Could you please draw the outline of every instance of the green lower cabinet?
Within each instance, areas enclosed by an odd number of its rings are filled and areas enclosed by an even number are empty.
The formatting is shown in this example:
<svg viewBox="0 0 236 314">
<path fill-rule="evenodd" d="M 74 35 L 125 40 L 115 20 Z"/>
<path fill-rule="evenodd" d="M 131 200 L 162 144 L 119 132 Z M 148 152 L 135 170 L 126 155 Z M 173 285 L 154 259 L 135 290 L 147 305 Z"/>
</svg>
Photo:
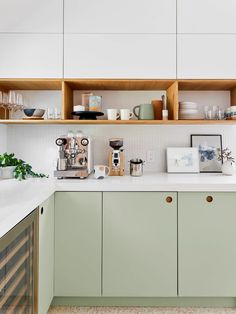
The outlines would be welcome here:
<svg viewBox="0 0 236 314">
<path fill-rule="evenodd" d="M 105 192 L 103 196 L 103 296 L 126 297 L 138 297 L 177 296 L 177 193 L 149 192 Z"/>
<path fill-rule="evenodd" d="M 55 197 L 55 287 L 55 296 L 68 296 L 72 297 L 79 296 L 101 296 L 101 236 L 102 232 L 101 228 L 102 212 L 102 193 L 98 192 L 56 192 Z"/>
<path fill-rule="evenodd" d="M 39 206 L 39 266 L 38 289 L 38 313 L 43 314 L 47 313 L 49 307 L 52 301 L 54 294 L 54 195 L 53 195 Z"/>
<path fill-rule="evenodd" d="M 225 297 L 236 296 L 236 193 L 179 193 L 178 200 L 178 206 L 179 254 L 179 296 L 218 297 Z"/>
</svg>

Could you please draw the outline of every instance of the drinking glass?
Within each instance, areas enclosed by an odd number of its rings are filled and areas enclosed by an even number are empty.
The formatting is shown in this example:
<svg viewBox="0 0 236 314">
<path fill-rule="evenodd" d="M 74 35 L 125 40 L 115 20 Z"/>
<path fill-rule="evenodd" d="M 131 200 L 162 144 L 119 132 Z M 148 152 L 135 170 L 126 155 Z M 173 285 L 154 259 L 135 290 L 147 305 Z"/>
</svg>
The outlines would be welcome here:
<svg viewBox="0 0 236 314">
<path fill-rule="evenodd" d="M 54 108 L 48 108 L 47 111 L 47 119 L 51 120 L 54 119 Z"/>
<path fill-rule="evenodd" d="M 216 118 L 217 120 L 221 120 L 225 119 L 225 113 L 223 109 L 219 108 L 216 113 Z"/>
<path fill-rule="evenodd" d="M 204 111 L 205 119 L 209 120 L 213 120 L 216 119 L 217 108 L 219 107 L 215 106 L 208 106 L 208 105 L 204 107 Z"/>
<path fill-rule="evenodd" d="M 54 111 L 54 119 L 58 120 L 61 119 L 61 110 L 59 108 L 55 108 Z"/>
</svg>

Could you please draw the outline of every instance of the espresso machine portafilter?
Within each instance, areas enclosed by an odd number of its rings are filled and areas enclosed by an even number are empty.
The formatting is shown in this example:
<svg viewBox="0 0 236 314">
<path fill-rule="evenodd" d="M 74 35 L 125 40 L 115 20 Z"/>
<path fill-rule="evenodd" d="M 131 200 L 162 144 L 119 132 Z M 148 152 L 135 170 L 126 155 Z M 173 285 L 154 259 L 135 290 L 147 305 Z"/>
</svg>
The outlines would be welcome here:
<svg viewBox="0 0 236 314">
<path fill-rule="evenodd" d="M 53 175 L 59 179 L 66 178 L 81 178 L 79 179 L 86 178 L 93 170 L 93 160 L 92 143 L 92 139 L 87 136 L 83 136 L 81 132 L 76 133 L 78 134 L 73 134 L 73 132 L 69 132 L 67 136 L 62 136 L 56 139 L 56 144 L 59 148 L 59 157 L 57 163 L 57 169 Z"/>
</svg>

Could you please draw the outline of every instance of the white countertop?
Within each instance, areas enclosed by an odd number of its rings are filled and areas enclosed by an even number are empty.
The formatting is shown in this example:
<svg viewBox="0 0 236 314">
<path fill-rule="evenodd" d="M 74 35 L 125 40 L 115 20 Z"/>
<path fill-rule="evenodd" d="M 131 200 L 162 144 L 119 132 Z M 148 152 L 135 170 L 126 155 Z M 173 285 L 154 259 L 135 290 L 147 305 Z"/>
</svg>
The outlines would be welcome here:
<svg viewBox="0 0 236 314">
<path fill-rule="evenodd" d="M 74 179 L 60 180 L 54 179 L 30 179 L 20 182 L 14 179 L 0 181 L 0 238 L 49 197 L 56 191 L 170 191 L 183 191 L 187 192 L 191 191 L 232 192 L 236 192 L 236 176 L 224 176 L 221 174 L 178 174 L 156 173 L 146 174 L 141 177 L 132 177 L 128 176 L 118 177 L 109 177 L 103 180 L 95 180 L 92 176 L 84 180 Z"/>
</svg>

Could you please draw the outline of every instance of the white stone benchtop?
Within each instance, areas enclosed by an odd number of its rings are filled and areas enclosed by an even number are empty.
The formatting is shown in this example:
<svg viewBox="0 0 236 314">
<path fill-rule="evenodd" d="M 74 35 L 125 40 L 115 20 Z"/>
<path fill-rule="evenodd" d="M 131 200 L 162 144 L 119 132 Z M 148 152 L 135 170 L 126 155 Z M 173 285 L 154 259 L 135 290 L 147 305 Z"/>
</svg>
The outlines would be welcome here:
<svg viewBox="0 0 236 314">
<path fill-rule="evenodd" d="M 109 177 L 102 180 L 95 180 L 92 175 L 88 178 L 83 180 L 75 179 L 58 180 L 54 178 L 50 179 L 28 179 L 20 182 L 14 179 L 8 180 L 0 180 L 0 238 L 5 234 L 55 192 L 60 191 L 167 191 L 188 192 L 193 191 L 200 192 L 236 192 L 236 176 L 225 176 L 221 174 L 178 174 L 156 173 L 145 174 L 141 177 L 132 177 L 128 175 L 121 177 Z"/>
</svg>

